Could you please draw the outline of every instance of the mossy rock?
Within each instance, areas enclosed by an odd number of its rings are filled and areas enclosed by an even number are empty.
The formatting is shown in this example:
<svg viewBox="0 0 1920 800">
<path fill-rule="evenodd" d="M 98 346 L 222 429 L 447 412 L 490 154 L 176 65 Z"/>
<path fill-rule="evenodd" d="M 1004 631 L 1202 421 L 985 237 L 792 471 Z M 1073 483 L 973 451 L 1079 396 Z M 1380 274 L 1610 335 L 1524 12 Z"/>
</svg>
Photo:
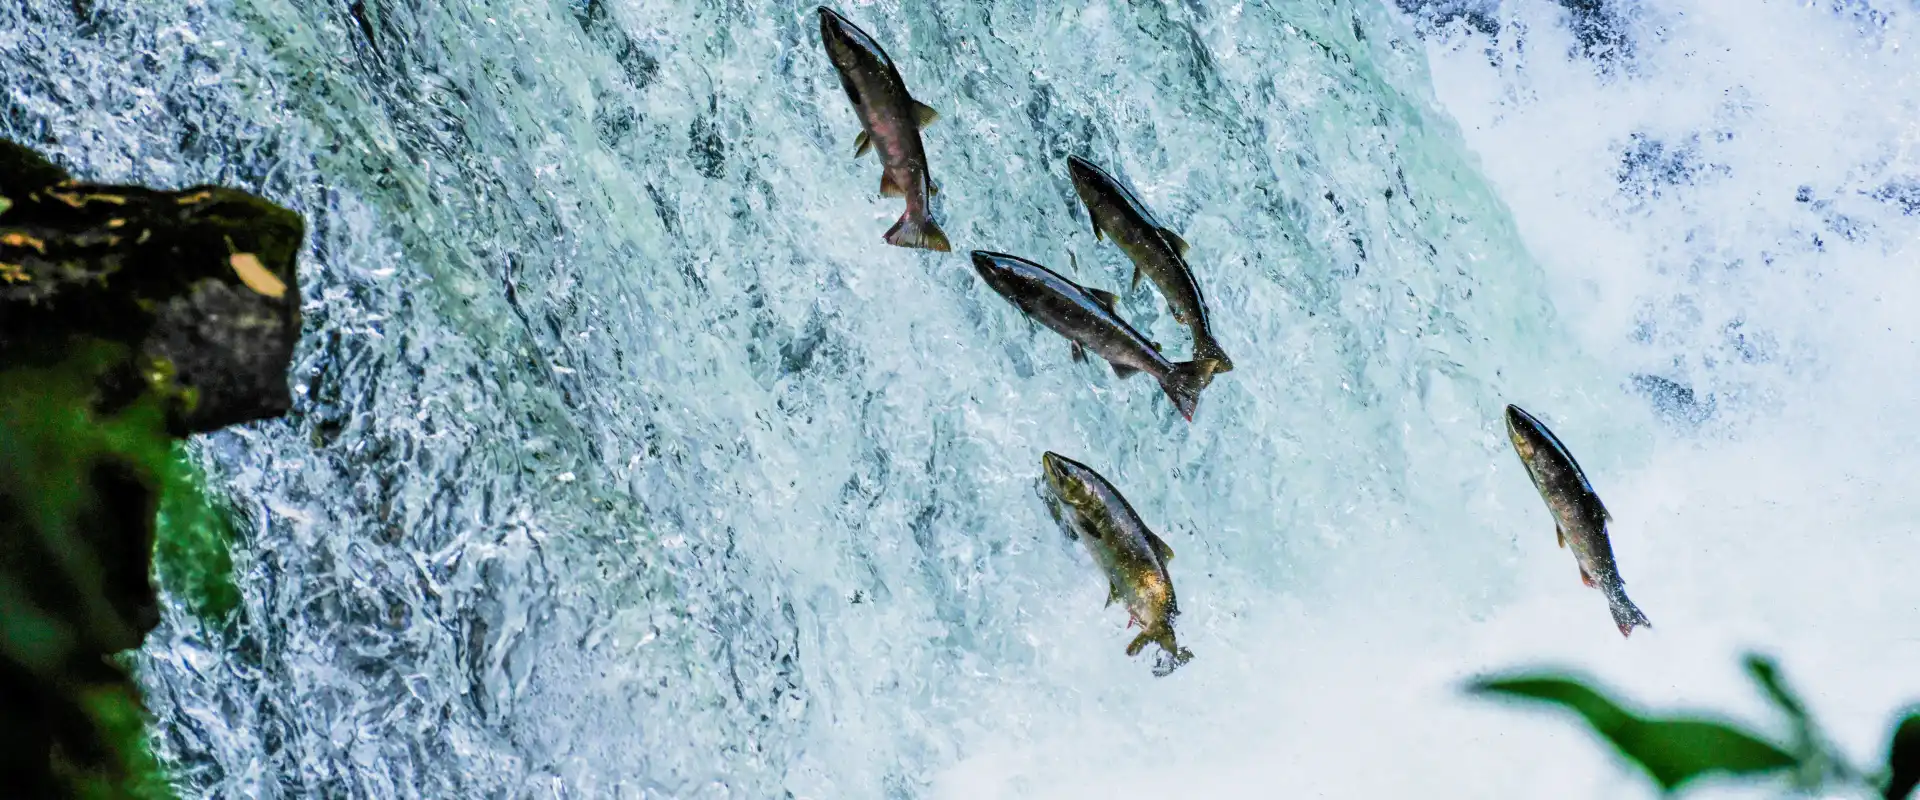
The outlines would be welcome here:
<svg viewBox="0 0 1920 800">
<path fill-rule="evenodd" d="M 305 232 L 299 216 L 257 197 L 229 189 L 202 187 L 177 192 L 79 183 L 29 150 L 0 141 L 0 721 L 0 773 L 20 797 L 156 798 L 172 794 L 144 744 L 145 719 L 137 689 L 113 655 L 139 646 L 160 617 L 155 574 L 183 606 L 216 624 L 237 606 L 224 515 L 207 500 L 201 476 L 178 441 L 188 434 L 280 415 L 291 405 L 286 376 L 301 323 L 294 260 Z"/>
<path fill-rule="evenodd" d="M 300 328 L 299 295 L 294 261 L 305 233 L 299 215 L 250 194 L 214 186 L 168 192 L 139 187 L 86 184 L 65 180 L 63 172 L 14 144 L 0 142 L 0 365 L 55 362 L 64 357 L 70 337 L 84 335 L 133 345 L 137 354 L 119 378 L 126 396 L 154 387 L 165 391 L 170 430 L 183 435 L 284 414 L 292 402 L 285 377 Z"/>
</svg>

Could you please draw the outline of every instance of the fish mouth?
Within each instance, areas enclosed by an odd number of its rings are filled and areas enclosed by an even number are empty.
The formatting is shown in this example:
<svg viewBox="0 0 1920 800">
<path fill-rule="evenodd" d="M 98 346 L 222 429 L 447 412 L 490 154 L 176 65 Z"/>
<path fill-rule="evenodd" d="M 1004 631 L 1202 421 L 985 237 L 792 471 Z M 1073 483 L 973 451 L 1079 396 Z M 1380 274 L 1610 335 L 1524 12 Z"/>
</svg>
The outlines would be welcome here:
<svg viewBox="0 0 1920 800">
<path fill-rule="evenodd" d="M 848 30 L 852 25 L 850 21 L 829 7 L 823 5 L 816 8 L 820 20 L 823 36 L 829 36 L 844 43 L 850 37 Z"/>
<path fill-rule="evenodd" d="M 1529 413 L 1515 405 L 1507 404 L 1505 411 L 1505 420 L 1510 433 L 1517 438 L 1524 432 L 1532 433 L 1538 429 L 1538 424 Z"/>
<path fill-rule="evenodd" d="M 1542 426 L 1532 415 L 1515 405 L 1508 404 L 1505 415 L 1510 442 L 1523 457 L 1530 457 L 1535 448 L 1535 443 L 1544 438 Z"/>
<path fill-rule="evenodd" d="M 1070 176 L 1078 183 L 1084 183 L 1092 181 L 1105 174 L 1100 168 L 1086 159 L 1076 155 L 1068 155 L 1068 163 Z"/>
<path fill-rule="evenodd" d="M 1066 470 L 1065 459 L 1052 451 L 1043 452 L 1042 461 L 1043 471 L 1050 483 L 1057 487 L 1066 479 Z"/>
<path fill-rule="evenodd" d="M 1070 502 L 1076 488 L 1082 483 L 1076 468 L 1083 468 L 1077 462 L 1051 451 L 1046 451 L 1042 457 L 1043 472 L 1049 486 L 1060 500 Z"/>
<path fill-rule="evenodd" d="M 997 254 L 977 250 L 970 253 L 970 259 L 977 272 L 990 281 L 995 280 L 1006 270 L 998 262 Z"/>
</svg>

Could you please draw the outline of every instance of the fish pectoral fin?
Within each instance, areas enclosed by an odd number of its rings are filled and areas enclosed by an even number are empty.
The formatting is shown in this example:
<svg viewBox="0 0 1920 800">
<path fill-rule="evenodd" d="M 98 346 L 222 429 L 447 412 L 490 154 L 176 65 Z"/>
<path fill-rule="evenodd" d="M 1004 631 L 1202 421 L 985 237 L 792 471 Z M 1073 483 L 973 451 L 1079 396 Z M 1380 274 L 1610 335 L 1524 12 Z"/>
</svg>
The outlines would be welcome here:
<svg viewBox="0 0 1920 800">
<path fill-rule="evenodd" d="M 1151 531 L 1145 534 L 1149 544 L 1164 564 L 1171 561 L 1174 557 L 1174 553 L 1171 547 L 1162 539 Z"/>
<path fill-rule="evenodd" d="M 929 126 L 939 119 L 940 115 L 936 110 L 916 100 L 914 100 L 914 110 L 918 127 L 923 129 Z"/>
<path fill-rule="evenodd" d="M 1596 583 L 1587 571 L 1584 566 L 1580 566 L 1579 569 L 1581 579 L 1584 585 L 1589 588 L 1598 588 Z"/>
<path fill-rule="evenodd" d="M 1109 593 L 1104 606 L 1109 607 L 1120 600 L 1120 592 L 1117 585 L 1110 582 L 1109 587 Z"/>
<path fill-rule="evenodd" d="M 1562 548 L 1566 548 L 1566 538 L 1563 529 L 1556 523 L 1556 535 L 1558 546 Z"/>
<path fill-rule="evenodd" d="M 1130 291 L 1137 290 L 1143 276 L 1143 271 L 1137 266 L 1133 273 L 1131 281 Z"/>
<path fill-rule="evenodd" d="M 1088 359 L 1086 351 L 1084 346 L 1078 342 L 1072 342 L 1071 347 L 1072 359 L 1076 362 L 1085 363 Z"/>
<path fill-rule="evenodd" d="M 1162 227 L 1160 231 L 1170 245 L 1182 256 L 1186 255 L 1189 249 L 1187 242 L 1170 229 Z"/>
<path fill-rule="evenodd" d="M 1113 293 L 1098 289 L 1089 288 L 1087 291 L 1094 301 L 1109 312 L 1117 315 L 1116 304 L 1118 297 Z"/>
<path fill-rule="evenodd" d="M 855 141 L 856 149 L 854 156 L 857 159 L 867 154 L 872 148 L 872 143 L 870 135 L 863 129 L 856 137 Z"/>
<path fill-rule="evenodd" d="M 927 191 L 929 196 L 934 196 L 940 194 L 940 189 L 937 183 L 935 182 L 929 177 L 926 182 Z"/>
</svg>

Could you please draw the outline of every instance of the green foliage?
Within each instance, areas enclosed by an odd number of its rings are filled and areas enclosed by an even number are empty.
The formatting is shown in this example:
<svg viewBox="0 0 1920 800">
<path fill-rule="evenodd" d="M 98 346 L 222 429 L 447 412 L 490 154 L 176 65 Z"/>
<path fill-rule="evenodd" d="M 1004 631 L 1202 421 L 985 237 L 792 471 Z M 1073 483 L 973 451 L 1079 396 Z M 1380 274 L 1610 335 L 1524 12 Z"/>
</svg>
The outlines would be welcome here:
<svg viewBox="0 0 1920 800">
<path fill-rule="evenodd" d="M 1758 735 L 1724 723 L 1685 717 L 1639 716 L 1580 680 L 1547 672 L 1475 681 L 1467 689 L 1474 694 L 1511 697 L 1560 705 L 1578 714 L 1625 758 L 1643 769 L 1663 791 L 1672 792 L 1709 772 L 1748 777 L 1787 773 L 1797 788 L 1811 792 L 1831 784 L 1874 785 L 1886 800 L 1909 800 L 1920 779 L 1920 711 L 1909 714 L 1896 725 L 1889 747 L 1887 772 L 1879 780 L 1870 780 L 1837 753 L 1798 696 L 1785 684 L 1775 663 L 1763 657 L 1748 654 L 1744 662 L 1747 673 L 1786 719 L 1791 741 L 1783 748 Z"/>
<path fill-rule="evenodd" d="M 147 580 L 154 507 L 160 495 L 183 519 L 191 508 L 208 508 L 169 431 L 160 399 L 124 370 L 131 349 L 122 344 L 76 338 L 63 358 L 30 360 L 0 370 L 0 544 L 0 648 L 0 698 L 7 698 L 11 730 L 0 741 L 28 750 L 0 755 L 0 761 L 41 772 L 5 780 L 56 790 L 62 796 L 116 800 L 165 800 L 174 794 L 146 743 L 146 721 L 136 686 L 122 671 L 101 662 L 105 654 L 138 646 L 151 620 L 153 592 Z M 218 569 L 202 547 L 182 547 L 179 563 L 198 560 L 204 570 Z"/>
<path fill-rule="evenodd" d="M 206 489 L 206 477 L 182 444 L 176 444 L 160 476 L 161 489 L 155 547 L 155 577 L 161 589 L 201 619 L 215 623 L 227 617 L 239 604 L 239 592 L 233 581 L 230 547 L 231 531 L 226 510 L 215 505 Z"/>
<path fill-rule="evenodd" d="M 1580 714 L 1596 732 L 1611 743 L 1626 758 L 1643 768 L 1662 789 L 1671 791 L 1696 778 L 1716 771 L 1737 775 L 1764 774 L 1796 765 L 1795 759 L 1775 745 L 1728 725 L 1700 719 L 1643 717 L 1634 714 L 1596 690 L 1571 679 L 1549 676 L 1529 676 L 1517 678 L 1479 681 L 1470 688 L 1477 693 L 1509 696 L 1558 704 Z"/>
<path fill-rule="evenodd" d="M 104 767 L 89 768 L 56 754 L 53 769 L 63 780 L 70 795 L 87 800 L 173 800 L 176 796 L 148 746 L 146 735 L 147 718 L 135 690 L 130 686 L 110 684 L 90 687 L 80 692 L 79 701 L 94 725 L 94 734 L 113 756 Z"/>
<path fill-rule="evenodd" d="M 71 356 L 52 364 L 14 367 L 0 372 L 0 491 L 8 501 L 2 533 L 13 543 L 0 559 L 0 615 L 10 620 L 0 628 L 0 651 L 43 675 L 92 645 L 111 651 L 136 646 L 143 633 L 113 601 L 110 576 L 119 547 L 101 547 L 100 512 L 116 504 L 97 496 L 94 478 L 101 465 L 113 465 L 137 480 L 150 481 L 168 460 L 172 440 L 165 430 L 164 411 L 149 393 L 140 393 L 123 407 L 106 411 L 97 410 L 96 385 L 125 359 L 125 345 L 96 341 L 73 347 Z M 61 583 L 80 593 L 62 607 L 50 606 L 44 598 L 62 596 L 52 588 Z"/>
<path fill-rule="evenodd" d="M 1912 795 L 1916 786 L 1920 784 L 1920 711 L 1909 714 L 1897 724 L 1891 738 L 1887 760 L 1889 769 L 1884 789 L 1884 797 L 1888 800 L 1908 800 Z"/>
</svg>

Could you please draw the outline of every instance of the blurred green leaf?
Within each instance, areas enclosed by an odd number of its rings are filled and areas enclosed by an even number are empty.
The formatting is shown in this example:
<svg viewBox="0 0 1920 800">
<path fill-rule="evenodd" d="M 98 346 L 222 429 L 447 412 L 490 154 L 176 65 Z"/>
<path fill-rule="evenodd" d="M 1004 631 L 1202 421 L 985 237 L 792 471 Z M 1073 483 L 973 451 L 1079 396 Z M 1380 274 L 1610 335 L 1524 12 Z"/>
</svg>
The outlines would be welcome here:
<svg viewBox="0 0 1920 800">
<path fill-rule="evenodd" d="M 1816 788 L 1830 779 L 1857 780 L 1858 775 L 1833 748 L 1796 693 L 1787 687 L 1774 660 L 1751 652 L 1742 659 L 1746 670 L 1764 694 L 1788 719 L 1792 738 L 1790 750 L 1798 762 L 1796 784 L 1804 789 Z"/>
<path fill-rule="evenodd" d="M 1651 719 L 1638 721 L 1621 735 L 1614 738 L 1614 743 L 1624 754 L 1640 763 L 1664 789 L 1671 790 L 1705 773 L 1719 771 L 1735 775 L 1762 774 L 1792 767 L 1798 761 L 1779 748 L 1751 734 L 1721 723 L 1689 719 Z"/>
<path fill-rule="evenodd" d="M 1777 665 L 1769 658 L 1755 654 L 1749 654 L 1743 659 L 1746 669 L 1770 700 L 1788 716 L 1798 732 L 1810 733 L 1812 725 L 1805 707 L 1794 693 L 1786 687 L 1779 675 Z"/>
<path fill-rule="evenodd" d="M 1611 733 L 1636 721 L 1631 714 L 1597 691 L 1574 680 L 1551 676 L 1529 676 L 1509 679 L 1493 679 L 1476 682 L 1469 687 L 1472 692 L 1483 694 L 1497 694 L 1556 703 L 1579 713 L 1597 731 L 1611 738 Z"/>
<path fill-rule="evenodd" d="M 1914 712 L 1905 717 L 1895 728 L 1889 747 L 1888 759 L 1889 777 L 1884 792 L 1885 800 L 1908 800 L 1920 780 L 1920 712 Z"/>
<path fill-rule="evenodd" d="M 1794 766 L 1797 760 L 1778 747 L 1742 730 L 1717 722 L 1684 718 L 1641 718 L 1598 691 L 1578 681 L 1554 675 L 1531 675 L 1511 678 L 1483 680 L 1470 685 L 1469 690 L 1475 694 L 1508 696 L 1553 703 L 1577 712 L 1624 757 L 1642 767 L 1663 790 L 1671 791 L 1711 771 L 1739 775 L 1763 774 Z"/>
</svg>

